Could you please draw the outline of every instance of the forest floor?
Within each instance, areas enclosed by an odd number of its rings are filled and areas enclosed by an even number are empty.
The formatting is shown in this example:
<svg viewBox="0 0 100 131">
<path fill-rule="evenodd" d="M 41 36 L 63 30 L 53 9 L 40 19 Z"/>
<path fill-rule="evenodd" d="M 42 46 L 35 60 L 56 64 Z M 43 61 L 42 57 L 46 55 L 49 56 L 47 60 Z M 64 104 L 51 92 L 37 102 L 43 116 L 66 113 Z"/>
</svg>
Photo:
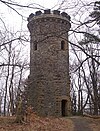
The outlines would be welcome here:
<svg viewBox="0 0 100 131">
<path fill-rule="evenodd" d="M 100 131 L 100 118 L 94 118 L 84 117 L 77 116 L 73 117 L 70 117 L 70 118 L 73 122 L 74 127 L 74 131 Z"/>
<path fill-rule="evenodd" d="M 30 120 L 27 120 L 29 121 L 22 124 L 15 123 L 15 117 L 0 117 L 0 131 L 100 131 L 100 118 L 98 119 L 89 118 L 85 117 L 65 117 L 61 118 L 47 117 L 45 118 L 37 116 L 33 114 L 32 114 L 30 118 Z"/>
</svg>

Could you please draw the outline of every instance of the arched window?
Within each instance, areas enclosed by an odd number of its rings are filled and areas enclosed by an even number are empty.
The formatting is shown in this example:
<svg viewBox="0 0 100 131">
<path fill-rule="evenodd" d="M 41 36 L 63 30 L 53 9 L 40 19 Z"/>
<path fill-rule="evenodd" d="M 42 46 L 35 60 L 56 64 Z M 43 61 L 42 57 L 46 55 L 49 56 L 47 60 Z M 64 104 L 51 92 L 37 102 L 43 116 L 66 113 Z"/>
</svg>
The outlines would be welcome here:
<svg viewBox="0 0 100 131">
<path fill-rule="evenodd" d="M 65 50 L 65 41 L 62 40 L 61 43 L 61 49 L 64 50 Z"/>
</svg>

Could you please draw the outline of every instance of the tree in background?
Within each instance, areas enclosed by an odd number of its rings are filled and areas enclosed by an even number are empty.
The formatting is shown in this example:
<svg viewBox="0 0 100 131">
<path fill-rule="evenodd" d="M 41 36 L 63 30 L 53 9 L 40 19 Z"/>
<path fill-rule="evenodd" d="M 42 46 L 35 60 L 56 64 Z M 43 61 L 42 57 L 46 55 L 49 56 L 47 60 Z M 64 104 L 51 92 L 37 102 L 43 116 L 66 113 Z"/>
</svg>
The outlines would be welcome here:
<svg viewBox="0 0 100 131">
<path fill-rule="evenodd" d="M 74 114 L 77 112 L 81 115 L 86 109 L 87 107 L 87 112 L 91 113 L 98 114 L 98 107 L 100 111 L 100 78 L 99 80 L 100 72 L 100 58 L 100 45 L 99 47 L 100 39 L 98 33 L 99 32 L 100 34 L 100 1 L 92 2 L 85 2 L 82 0 L 78 0 L 73 2 L 65 1 L 67 0 L 63 0 L 56 5 L 55 4 L 55 8 L 62 11 L 68 12 L 71 17 L 71 23 L 72 27 L 69 34 L 70 54 L 71 60 L 70 64 L 71 82 L 72 91 L 71 89 L 72 98 L 72 102 Z M 0 31 L 0 59 L 1 57 L 0 64 L 0 75 L 1 95 L 0 100 L 4 115 L 11 114 L 12 116 L 15 111 L 14 111 L 17 106 L 16 107 L 16 103 L 18 100 L 20 95 L 24 88 L 22 81 L 24 78 L 24 74 L 27 68 L 27 63 L 25 55 L 26 53 L 27 55 L 27 51 L 23 53 L 23 49 L 27 48 L 25 43 L 30 41 L 29 40 L 27 33 L 29 32 L 27 31 L 22 30 L 14 32 L 8 31 L 7 26 L 2 17 L 0 18 L 1 22 L 4 28 L 4 29 Z M 18 2 L 12 1 L 6 1 L 0 0 L 0 2 L 18 14 L 18 17 L 21 17 L 23 23 L 26 22 L 27 17 L 23 15 L 23 10 L 32 12 L 38 10 L 42 10 L 46 9 L 42 6 L 38 4 L 34 3 L 30 3 L 26 5 L 17 3 Z M 94 9 L 95 10 L 91 11 L 91 6 L 93 7 L 94 5 Z M 97 26 L 97 24 L 99 26 L 99 30 Z M 90 18 L 89 16 L 90 13 Z"/>
<path fill-rule="evenodd" d="M 88 20 L 83 24 L 87 26 L 85 32 L 83 32 L 83 37 L 79 43 L 78 47 L 77 45 L 77 51 L 79 46 L 79 50 L 81 52 L 81 56 L 80 53 L 77 53 L 76 49 L 72 46 L 72 49 L 77 59 L 75 70 L 76 78 L 76 82 L 73 83 L 74 87 L 77 89 L 78 95 L 77 96 L 78 100 L 76 104 L 78 111 L 79 115 L 81 110 L 82 112 L 87 110 L 88 113 L 98 115 L 100 112 L 100 77 L 99 79 L 100 71 L 100 44 L 99 46 L 100 40 L 99 36 L 100 26 L 100 1 L 96 1 L 94 4 L 94 12 L 93 10 L 91 14 L 90 12 L 90 20 Z M 75 84 L 77 81 L 77 88 L 76 88 Z M 84 95 L 85 97 L 87 99 L 84 99 Z M 98 27 L 99 25 L 99 29 Z M 73 79 L 73 77 L 71 78 Z M 73 82 L 73 80 L 71 81 Z M 95 34 L 97 35 L 94 35 Z"/>
</svg>

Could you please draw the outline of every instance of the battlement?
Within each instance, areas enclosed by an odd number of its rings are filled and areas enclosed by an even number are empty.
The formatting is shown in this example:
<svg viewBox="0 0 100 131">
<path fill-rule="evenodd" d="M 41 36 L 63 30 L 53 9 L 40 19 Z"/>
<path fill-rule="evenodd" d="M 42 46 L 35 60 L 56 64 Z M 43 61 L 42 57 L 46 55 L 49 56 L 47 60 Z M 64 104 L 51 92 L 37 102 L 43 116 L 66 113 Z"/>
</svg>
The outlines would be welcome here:
<svg viewBox="0 0 100 131">
<path fill-rule="evenodd" d="M 45 10 L 43 11 L 45 12 L 40 11 L 36 11 L 35 14 L 31 13 L 28 18 L 27 20 L 30 21 L 33 19 L 35 19 L 43 17 L 54 17 L 64 19 L 70 21 L 71 17 L 65 12 L 60 13 L 60 11 L 58 10 L 54 10 L 52 11 L 49 9 Z"/>
</svg>

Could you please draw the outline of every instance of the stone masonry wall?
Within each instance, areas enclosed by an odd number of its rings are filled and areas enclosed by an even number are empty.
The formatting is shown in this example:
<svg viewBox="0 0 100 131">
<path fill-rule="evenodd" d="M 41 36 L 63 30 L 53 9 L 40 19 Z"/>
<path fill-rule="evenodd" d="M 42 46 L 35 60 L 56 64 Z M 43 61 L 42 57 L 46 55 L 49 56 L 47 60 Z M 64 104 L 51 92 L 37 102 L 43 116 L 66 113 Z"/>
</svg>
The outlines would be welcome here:
<svg viewBox="0 0 100 131">
<path fill-rule="evenodd" d="M 30 33 L 30 76 L 31 84 L 29 89 L 30 95 L 30 103 L 33 107 L 33 110 L 42 116 L 60 116 L 64 115 L 65 116 L 69 114 L 70 112 L 70 89 L 69 68 L 69 58 L 68 37 L 68 33 L 70 26 L 69 16 L 65 13 L 60 14 L 59 10 L 57 15 L 57 11 L 51 13 L 50 10 L 47 10 L 47 14 L 45 10 L 44 13 L 38 12 L 36 12 L 35 17 L 32 13 L 30 16 L 32 16 L 28 18 L 28 26 Z"/>
</svg>

